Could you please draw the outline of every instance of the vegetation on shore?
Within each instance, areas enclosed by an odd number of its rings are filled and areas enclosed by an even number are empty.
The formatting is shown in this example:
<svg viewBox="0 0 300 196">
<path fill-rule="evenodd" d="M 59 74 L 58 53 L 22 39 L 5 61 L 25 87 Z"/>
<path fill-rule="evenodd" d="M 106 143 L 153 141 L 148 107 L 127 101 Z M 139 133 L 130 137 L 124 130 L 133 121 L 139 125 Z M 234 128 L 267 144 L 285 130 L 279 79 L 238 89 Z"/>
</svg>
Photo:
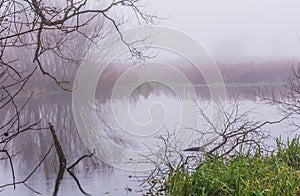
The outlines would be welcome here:
<svg viewBox="0 0 300 196">
<path fill-rule="evenodd" d="M 179 170 L 175 171 L 171 174 L 166 182 L 167 192 L 168 195 L 300 195 L 300 138 L 298 135 L 297 137 L 284 143 L 278 139 L 276 142 L 276 149 L 272 152 L 263 156 L 259 153 L 253 154 L 242 154 L 236 153 L 231 159 L 219 158 L 210 158 L 199 164 L 195 171 L 191 172 L 184 170 Z"/>
</svg>

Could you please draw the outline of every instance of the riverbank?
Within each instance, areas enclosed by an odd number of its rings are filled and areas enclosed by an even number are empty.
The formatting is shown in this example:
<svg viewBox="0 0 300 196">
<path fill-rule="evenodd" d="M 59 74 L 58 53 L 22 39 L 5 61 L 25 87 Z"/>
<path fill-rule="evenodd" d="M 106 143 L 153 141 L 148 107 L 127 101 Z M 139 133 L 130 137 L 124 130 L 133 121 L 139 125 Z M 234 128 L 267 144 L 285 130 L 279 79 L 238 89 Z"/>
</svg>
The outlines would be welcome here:
<svg viewBox="0 0 300 196">
<path fill-rule="evenodd" d="M 299 136 L 293 139 L 284 143 L 279 140 L 276 141 L 276 149 L 272 152 L 262 155 L 259 153 L 239 154 L 237 153 L 232 157 L 228 159 L 210 158 L 199 164 L 199 165 L 192 173 L 185 170 L 178 170 L 171 174 L 170 175 L 166 182 L 167 194 L 170 195 L 300 195 L 300 147 Z"/>
</svg>

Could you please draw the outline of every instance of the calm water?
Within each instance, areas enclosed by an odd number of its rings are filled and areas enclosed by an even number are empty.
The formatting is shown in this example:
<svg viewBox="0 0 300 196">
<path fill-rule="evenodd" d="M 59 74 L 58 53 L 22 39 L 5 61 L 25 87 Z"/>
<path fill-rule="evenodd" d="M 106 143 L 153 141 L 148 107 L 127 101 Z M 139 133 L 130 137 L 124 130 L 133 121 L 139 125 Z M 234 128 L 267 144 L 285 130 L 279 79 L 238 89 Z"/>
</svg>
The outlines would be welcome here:
<svg viewBox="0 0 300 196">
<path fill-rule="evenodd" d="M 105 122 L 107 129 L 105 131 L 112 140 L 124 148 L 144 151 L 150 148 L 154 148 L 162 143 L 157 137 L 166 134 L 166 130 L 174 130 L 179 129 L 182 122 L 187 123 L 182 115 L 181 105 L 189 108 L 185 113 L 192 116 L 186 120 L 193 119 L 197 110 L 194 100 L 185 99 L 180 101 L 174 94 L 159 92 L 153 92 L 146 94 L 138 94 L 132 97 L 128 100 L 121 98 L 115 102 L 115 106 L 120 109 L 125 102 L 129 101 L 129 109 L 131 117 L 140 125 L 144 125 L 148 123 L 152 120 L 150 108 L 155 103 L 159 103 L 164 106 L 166 114 L 164 123 L 160 125 L 154 125 L 157 129 L 150 134 L 142 137 L 138 134 L 134 134 L 128 130 L 126 122 L 122 122 L 122 119 L 115 120 L 112 110 L 110 100 L 106 99 L 97 99 L 96 108 L 99 120 Z M 52 95 L 50 96 L 33 98 L 29 103 L 22 114 L 22 118 L 23 122 L 43 119 L 41 123 L 45 127 L 49 121 L 54 125 L 60 142 L 68 160 L 68 166 L 84 154 L 91 153 L 90 149 L 83 143 L 76 129 L 72 114 L 71 99 L 71 95 Z M 145 176 L 144 172 L 139 173 L 121 170 L 111 167 L 95 157 L 92 159 L 85 159 L 75 168 L 75 173 L 79 180 L 83 189 L 88 193 L 95 195 L 142 195 L 142 187 L 138 186 L 141 182 L 136 178 L 130 176 Z M 52 139 L 48 131 L 39 131 L 34 133 L 32 132 L 27 133 L 15 139 L 11 146 L 12 150 L 20 153 L 14 157 L 17 181 L 25 178 L 47 151 L 52 143 Z M 58 161 L 53 148 L 50 154 L 42 165 L 30 179 L 27 184 L 44 195 L 49 195 L 53 192 L 58 166 Z M 247 100 L 245 99 L 241 101 L 240 111 L 253 110 L 252 118 L 258 120 L 277 120 L 281 118 L 275 107 L 259 103 L 254 100 Z M 76 184 L 72 177 L 66 172 L 60 186 L 59 195 L 83 195 Z M 272 136 L 268 142 L 272 143 L 274 138 L 280 135 L 286 137 L 291 134 L 282 130 L 289 130 L 284 123 L 282 124 L 271 125 L 264 127 Z M 0 194 L 5 195 L 36 195 L 22 184 L 15 190 L 10 187 L 3 190 Z M 2 161 L 0 171 L 1 175 L 0 180 L 0 184 L 11 183 L 11 174 L 9 168 L 8 162 Z M 198 102 L 201 107 L 205 108 L 208 115 L 212 112 L 208 105 L 208 100 L 199 98 Z M 201 122 L 194 122 L 194 124 L 201 127 Z M 104 146 L 105 150 L 110 151 L 109 146 Z M 9 110 L 5 118 L 11 114 Z M 128 187 L 132 190 L 128 192 Z"/>
</svg>

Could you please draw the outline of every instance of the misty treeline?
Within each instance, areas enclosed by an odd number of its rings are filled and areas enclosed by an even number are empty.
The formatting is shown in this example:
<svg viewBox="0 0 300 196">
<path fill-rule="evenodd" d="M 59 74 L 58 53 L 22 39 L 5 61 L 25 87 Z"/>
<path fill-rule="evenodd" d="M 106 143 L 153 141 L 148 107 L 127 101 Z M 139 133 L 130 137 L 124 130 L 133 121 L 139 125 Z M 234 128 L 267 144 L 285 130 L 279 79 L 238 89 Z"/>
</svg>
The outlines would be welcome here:
<svg viewBox="0 0 300 196">
<path fill-rule="evenodd" d="M 286 82 L 291 72 L 294 65 L 299 63 L 286 60 L 278 61 L 273 61 L 255 62 L 255 59 L 254 62 L 248 62 L 234 63 L 230 64 L 221 62 L 217 62 L 218 67 L 220 70 L 225 83 L 230 85 L 231 84 L 247 84 L 251 85 L 260 84 L 268 84 L 281 85 Z M 117 62 L 113 62 L 106 68 L 101 77 L 99 84 L 104 88 L 111 89 L 115 83 L 122 73 L 132 65 L 125 63 Z M 185 74 L 194 85 L 200 84 L 202 85 L 206 83 L 201 73 L 194 67 L 188 64 L 182 64 L 174 61 L 171 65 L 180 69 L 181 72 Z M 39 81 L 43 79 L 43 76 L 40 74 L 35 76 L 30 83 L 30 88 L 38 87 L 43 88 L 47 88 L 56 91 L 58 87 L 55 85 L 50 85 L 51 81 L 47 81 L 40 83 Z M 68 78 L 72 78 L 75 73 L 71 71 L 66 73 L 65 71 L 64 76 Z M 53 73 L 61 74 L 60 69 L 50 71 Z M 168 73 L 160 73 L 168 77 L 172 78 L 172 75 L 168 75 Z M 137 74 L 135 77 L 139 77 Z M 133 78 L 132 81 L 136 81 Z M 176 79 L 173 81 L 176 82 Z"/>
<path fill-rule="evenodd" d="M 217 62 L 217 65 L 223 77 L 226 89 L 227 98 L 232 99 L 237 96 L 246 99 L 256 99 L 256 91 L 261 90 L 265 90 L 265 95 L 272 95 L 272 91 L 279 88 L 282 96 L 286 95 L 285 84 L 288 80 L 290 75 L 293 75 L 292 70 L 299 62 L 287 61 L 289 60 L 275 61 L 263 61 L 257 62 L 254 58 L 253 62 L 229 63 Z M 184 73 L 193 86 L 196 92 L 200 98 L 208 99 L 210 98 L 209 89 L 203 76 L 191 63 L 185 61 L 168 59 L 166 61 L 172 66 L 176 67 L 180 72 Z M 125 63 L 121 63 L 115 62 L 106 68 L 98 83 L 96 96 L 100 99 L 109 99 L 111 96 L 111 91 L 118 79 L 131 64 Z M 136 90 L 143 89 L 142 91 L 136 92 L 146 95 L 155 91 L 163 91 L 167 94 L 168 89 L 158 87 L 157 84 L 151 83 L 143 84 L 144 88 L 139 88 Z M 160 74 L 174 82 L 172 85 L 180 84 L 176 82 L 176 78 L 172 75 L 166 72 L 160 72 Z M 141 76 L 132 74 L 131 76 L 132 80 L 127 84 L 123 84 L 125 89 L 131 82 L 134 83 Z M 189 95 L 188 94 L 183 86 L 181 93 Z M 161 84 L 165 86 L 169 84 Z"/>
</svg>

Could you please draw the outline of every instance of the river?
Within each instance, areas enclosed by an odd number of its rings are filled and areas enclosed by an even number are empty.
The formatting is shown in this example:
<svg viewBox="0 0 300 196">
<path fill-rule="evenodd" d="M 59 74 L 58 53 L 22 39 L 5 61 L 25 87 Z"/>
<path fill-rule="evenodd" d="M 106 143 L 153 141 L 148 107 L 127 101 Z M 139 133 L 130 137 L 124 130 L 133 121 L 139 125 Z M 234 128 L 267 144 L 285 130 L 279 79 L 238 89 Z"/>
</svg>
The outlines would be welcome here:
<svg viewBox="0 0 300 196">
<path fill-rule="evenodd" d="M 203 122 L 194 121 L 198 107 L 205 108 L 208 116 L 213 115 L 212 111 L 209 107 L 210 100 L 199 96 L 197 101 L 198 105 L 197 107 L 195 100 L 190 100 L 188 93 L 183 91 L 185 99 L 180 101 L 175 94 L 160 89 L 159 91 L 152 91 L 140 93 L 136 93 L 128 100 L 121 97 L 114 101 L 114 107 L 121 108 L 128 102 L 129 104 L 130 117 L 133 118 L 138 125 L 144 126 L 152 122 L 157 117 L 165 119 L 162 124 L 158 119 L 157 124 L 153 123 L 153 132 L 141 133 L 129 130 L 131 125 L 114 118 L 122 116 L 125 111 L 121 111 L 121 115 L 115 114 L 112 110 L 111 100 L 98 98 L 94 106 L 98 115 L 99 121 L 104 123 L 106 128 L 101 134 L 106 133 L 110 139 L 122 148 L 134 151 L 144 152 L 150 149 L 154 149 L 163 144 L 157 136 L 165 135 L 169 132 L 178 129 L 183 125 L 190 126 L 196 123 L 199 128 Z M 90 154 L 92 150 L 89 145 L 82 140 L 81 135 L 76 128 L 72 112 L 72 97 L 67 93 L 33 97 L 26 106 L 21 114 L 22 121 L 37 121 L 42 119 L 41 126 L 47 126 L 48 121 L 54 125 L 60 142 L 67 158 L 67 165 L 71 164 L 84 154 Z M 115 167 L 108 165 L 99 155 L 92 158 L 86 158 L 77 165 L 74 172 L 80 183 L 83 190 L 88 193 L 94 195 L 141 195 L 146 193 L 140 185 L 142 181 L 147 174 L 147 171 L 136 172 L 133 168 L 129 171 L 122 169 L 122 166 Z M 14 139 L 10 147 L 13 152 L 18 153 L 13 159 L 16 177 L 16 181 L 23 180 L 43 157 L 46 153 L 53 142 L 49 130 L 40 130 L 27 132 Z M 39 168 L 26 183 L 29 186 L 43 195 L 49 195 L 53 193 L 58 167 L 58 159 L 53 148 L 49 155 Z M 256 99 L 250 99 L 242 98 L 240 101 L 240 112 L 251 110 L 251 119 L 263 121 L 266 120 L 272 121 L 279 120 L 281 116 L 275 107 L 263 103 L 259 103 Z M 73 178 L 66 172 L 60 184 L 58 195 L 83 195 Z M 283 123 L 279 124 L 269 125 L 263 128 L 272 136 L 266 142 L 272 144 L 276 137 L 282 136 L 286 138 L 292 135 L 287 124 Z M 34 192 L 22 184 L 18 184 L 15 191 L 12 186 L 3 188 L 0 193 L 2 195 L 37 195 Z M 12 182 L 10 166 L 8 161 L 1 161 L 0 174 L 1 172 L 0 185 Z M 163 106 L 163 110 L 158 109 L 156 113 L 150 110 L 157 102 L 159 106 Z M 110 151 L 110 146 L 103 146 L 104 150 L 103 149 L 96 152 L 106 152 Z M 189 108 L 183 114 L 182 106 Z M 232 99 L 228 99 L 226 104 L 234 102 Z M 12 111 L 7 111 L 6 117 L 9 116 Z M 161 114 L 162 110 L 166 114 Z M 87 130 L 87 135 L 91 134 Z M 1 119 L 5 120 L 5 116 Z"/>
</svg>

